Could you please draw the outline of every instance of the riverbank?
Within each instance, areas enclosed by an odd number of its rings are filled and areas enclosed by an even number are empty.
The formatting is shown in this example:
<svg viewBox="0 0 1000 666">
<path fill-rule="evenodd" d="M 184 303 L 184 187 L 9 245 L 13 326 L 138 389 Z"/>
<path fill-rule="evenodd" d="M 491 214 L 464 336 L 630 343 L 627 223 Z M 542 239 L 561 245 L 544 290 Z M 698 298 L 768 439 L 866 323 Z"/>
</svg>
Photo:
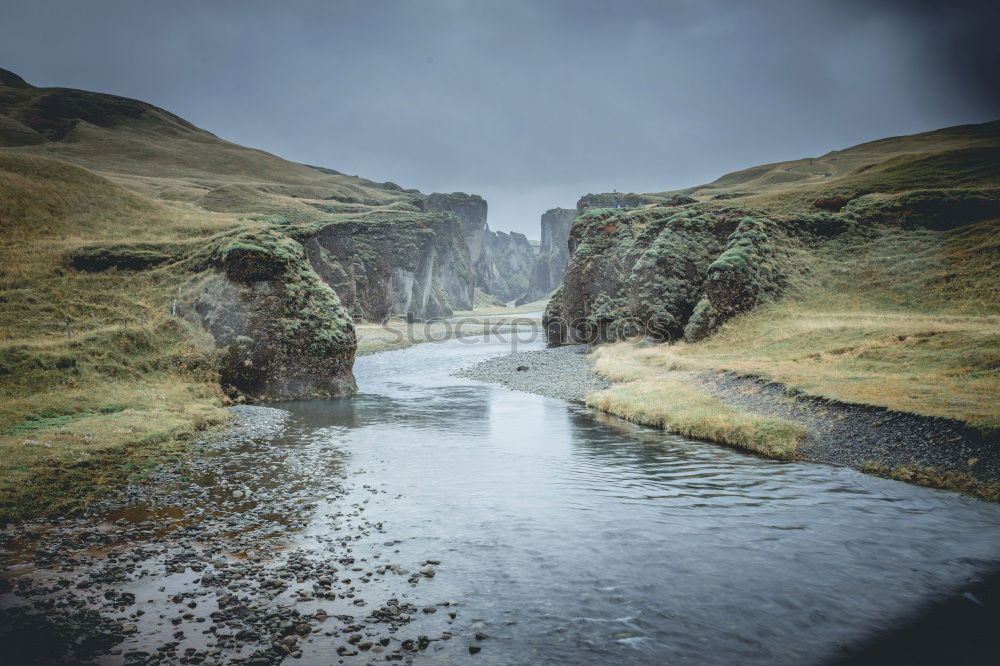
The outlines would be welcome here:
<svg viewBox="0 0 1000 666">
<path fill-rule="evenodd" d="M 458 339 L 360 358 L 356 370 L 362 391 L 349 399 L 232 408 L 235 430 L 193 442 L 198 454 L 77 516 L 7 527 L 0 534 L 0 651 L 14 663 L 123 663 L 278 664 L 450 663 L 454 662 L 655 664 L 668 663 L 820 663 L 873 631 L 896 628 L 900 614 L 924 599 L 938 599 L 995 565 L 997 506 L 817 465 L 787 465 L 591 414 L 567 403 L 448 377 L 453 371 L 510 348 L 495 338 L 475 345 Z M 748 603 L 762 612 L 733 614 Z M 802 608 L 825 608 L 822 615 L 800 613 Z"/>
<path fill-rule="evenodd" d="M 198 442 L 199 454 L 153 473 L 147 483 L 133 484 L 92 505 L 76 516 L 0 529 L 0 642 L 4 659 L 17 664 L 80 663 L 98 658 L 124 664 L 239 663 L 266 666 L 308 654 L 316 641 L 340 658 L 400 660 L 452 635 L 395 635 L 421 613 L 457 616 L 451 602 L 435 598 L 415 606 L 408 590 L 433 577 L 441 560 L 403 561 L 392 554 L 394 541 L 385 541 L 385 557 L 371 560 L 351 548 L 364 539 L 386 540 L 382 524 L 364 517 L 366 499 L 350 498 L 351 484 L 337 457 L 321 448 L 274 445 L 272 441 L 289 427 L 287 410 L 241 405 L 230 409 L 235 424 L 218 436 Z M 337 526 L 314 537 L 317 543 L 299 543 L 303 527 L 323 516 Z M 365 600 L 368 595 L 391 597 L 372 604 Z M 398 599 L 384 593 L 387 587 L 397 591 Z M 388 492 L 371 490 L 366 497 Z"/>
<path fill-rule="evenodd" d="M 584 346 L 568 346 L 499 356 L 461 370 L 456 375 L 526 391 L 586 404 L 631 421 L 783 459 L 793 458 L 848 466 L 864 472 L 913 483 L 963 492 L 992 501 L 1000 501 L 1000 451 L 986 435 L 957 421 L 809 396 L 780 384 L 727 372 L 685 371 L 647 365 L 632 357 L 623 363 L 619 353 L 624 346 L 600 348 L 597 354 L 588 354 Z M 608 352 L 617 355 L 609 361 Z"/>
</svg>

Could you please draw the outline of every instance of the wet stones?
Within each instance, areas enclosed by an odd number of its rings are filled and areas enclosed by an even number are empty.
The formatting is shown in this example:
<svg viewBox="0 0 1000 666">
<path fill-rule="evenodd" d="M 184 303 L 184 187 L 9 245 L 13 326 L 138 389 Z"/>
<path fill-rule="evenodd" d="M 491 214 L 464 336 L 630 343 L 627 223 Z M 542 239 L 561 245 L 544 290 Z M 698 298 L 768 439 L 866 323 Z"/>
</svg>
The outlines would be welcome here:
<svg viewBox="0 0 1000 666">
<path fill-rule="evenodd" d="M 0 596 L 32 601 L 34 607 L 20 611 L 28 627 L 44 621 L 56 623 L 68 649 L 66 660 L 72 664 L 112 652 L 125 664 L 273 664 L 310 655 L 314 649 L 335 650 L 343 657 L 365 652 L 382 662 L 409 659 L 395 634 L 405 628 L 454 621 L 457 612 L 435 613 L 447 604 L 416 603 L 397 589 L 412 581 L 433 581 L 440 559 L 391 563 L 380 550 L 403 542 L 385 538 L 382 523 L 366 518 L 365 501 L 347 505 L 342 477 L 328 467 L 322 451 L 314 458 L 297 459 L 298 452 L 257 441 L 275 434 L 285 412 L 263 408 L 240 408 L 237 417 L 248 426 L 209 443 L 176 474 L 162 473 L 152 484 L 124 489 L 121 494 L 78 517 L 59 519 L 43 526 L 10 527 L 0 531 L 0 545 L 9 553 L 13 543 L 25 544 L 21 552 L 35 552 L 38 572 L 0 586 Z M 330 530 L 302 548 L 288 549 L 290 538 L 300 539 L 299 525 L 323 520 Z M 423 635 L 406 637 L 414 653 L 453 636 L 445 631 L 439 638 Z M 0 605 L 0 653 L 12 612 Z M 363 619 L 342 613 L 347 608 L 357 608 Z M 143 593 L 126 592 L 127 587 L 139 582 Z"/>
</svg>

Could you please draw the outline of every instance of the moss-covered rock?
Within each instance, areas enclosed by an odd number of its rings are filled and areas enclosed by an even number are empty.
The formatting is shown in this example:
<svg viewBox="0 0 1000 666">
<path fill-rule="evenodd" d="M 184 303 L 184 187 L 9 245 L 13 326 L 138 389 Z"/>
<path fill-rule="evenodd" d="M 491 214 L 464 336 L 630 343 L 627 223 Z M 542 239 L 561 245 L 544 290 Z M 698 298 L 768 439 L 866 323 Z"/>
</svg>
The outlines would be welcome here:
<svg viewBox="0 0 1000 666">
<path fill-rule="evenodd" d="M 696 306 L 684 329 L 684 340 L 691 342 L 696 342 L 712 335 L 721 325 L 724 319 L 712 306 L 711 302 L 706 298 L 702 298 Z"/>
<path fill-rule="evenodd" d="M 546 327 L 552 344 L 613 339 L 640 332 L 662 339 L 677 339 L 683 335 L 685 325 L 703 296 L 703 287 L 709 266 L 725 248 L 728 236 L 736 229 L 738 217 L 729 211 L 680 210 L 664 207 L 647 207 L 640 209 L 590 209 L 573 223 L 569 243 L 572 255 L 562 288 L 554 295 L 546 314 Z"/>
<path fill-rule="evenodd" d="M 305 256 L 301 245 L 287 236 L 273 230 L 263 230 L 244 233 L 221 246 L 216 252 L 216 265 L 223 269 L 230 279 L 244 284 L 280 278 L 296 264 L 302 262 Z"/>
<path fill-rule="evenodd" d="M 611 192 L 613 193 L 592 193 L 585 195 L 577 201 L 577 214 L 584 214 L 588 209 L 601 208 L 616 209 L 636 207 L 657 202 L 656 199 L 641 194 L 631 193 Z"/>
<path fill-rule="evenodd" d="M 741 219 L 736 229 L 729 238 L 727 248 L 708 268 L 704 289 L 711 311 L 700 312 L 700 318 L 717 326 L 720 321 L 751 309 L 781 291 L 785 277 L 779 268 L 773 238 L 777 231 L 777 223 L 767 218 L 746 217 Z M 699 331 L 704 327 L 700 323 L 694 330 Z"/>
<path fill-rule="evenodd" d="M 311 268 L 299 243 L 276 231 L 266 230 L 245 233 L 222 240 L 212 253 L 208 268 L 194 277 L 183 290 L 182 314 L 199 323 L 212 335 L 218 350 L 218 368 L 223 388 L 256 401 L 332 397 L 350 394 L 356 390 L 352 369 L 356 340 L 352 321 L 336 294 Z"/>
</svg>

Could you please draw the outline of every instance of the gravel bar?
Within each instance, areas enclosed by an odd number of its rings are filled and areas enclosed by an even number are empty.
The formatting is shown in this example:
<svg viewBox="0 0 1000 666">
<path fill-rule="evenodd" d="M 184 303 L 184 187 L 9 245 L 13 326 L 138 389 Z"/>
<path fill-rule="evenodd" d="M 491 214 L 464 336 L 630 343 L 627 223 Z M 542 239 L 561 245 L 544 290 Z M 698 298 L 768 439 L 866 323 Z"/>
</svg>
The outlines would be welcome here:
<svg viewBox="0 0 1000 666">
<path fill-rule="evenodd" d="M 610 387 L 610 383 L 599 377 L 592 370 L 593 363 L 586 355 L 588 348 L 584 346 L 565 346 L 532 351 L 518 352 L 491 358 L 455 372 L 455 376 L 491 383 L 500 384 L 512 389 L 533 393 L 583 404 L 588 391 Z"/>
</svg>

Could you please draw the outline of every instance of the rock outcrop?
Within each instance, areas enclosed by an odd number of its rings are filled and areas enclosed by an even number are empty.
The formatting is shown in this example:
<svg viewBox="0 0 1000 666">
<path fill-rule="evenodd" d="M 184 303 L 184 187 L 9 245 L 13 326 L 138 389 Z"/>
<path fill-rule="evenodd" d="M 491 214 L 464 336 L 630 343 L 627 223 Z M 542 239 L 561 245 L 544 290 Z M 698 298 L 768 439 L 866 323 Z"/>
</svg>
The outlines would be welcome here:
<svg viewBox="0 0 1000 666">
<path fill-rule="evenodd" d="M 519 305 L 543 298 L 560 285 L 569 262 L 569 251 L 568 246 L 570 226 L 578 214 L 577 209 L 552 208 L 541 215 L 541 238 L 538 255 L 531 270 L 527 293 L 517 301 Z"/>
<path fill-rule="evenodd" d="M 679 193 L 648 195 L 631 193 L 611 192 L 584 195 L 578 201 L 575 209 L 554 208 L 543 214 L 541 222 L 541 243 L 538 257 L 532 269 L 527 293 L 518 301 L 518 305 L 540 299 L 552 292 L 561 284 L 569 263 L 569 242 L 570 228 L 574 220 L 588 211 L 596 209 L 615 210 L 630 209 L 655 204 L 662 206 L 678 206 L 695 203 L 695 199 Z"/>
<path fill-rule="evenodd" d="M 592 193 L 582 196 L 577 203 L 577 214 L 581 215 L 591 208 L 607 208 L 611 209 L 632 208 L 657 202 L 656 200 L 647 195 L 632 193 L 610 192 L 612 193 Z"/>
<path fill-rule="evenodd" d="M 641 333 L 661 340 L 696 339 L 708 334 L 725 319 L 753 307 L 778 291 L 783 280 L 773 256 L 771 237 L 776 228 L 770 220 L 737 210 L 700 210 L 662 204 L 629 210 L 591 208 L 573 224 L 569 243 L 572 255 L 562 286 L 554 293 L 543 320 L 552 345 L 611 340 Z"/>
<path fill-rule="evenodd" d="M 215 248 L 206 248 L 194 266 L 201 269 L 182 290 L 185 296 L 179 313 L 202 326 L 212 337 L 217 349 L 220 380 L 224 389 L 253 401 L 337 397 L 353 393 L 356 388 L 352 368 L 357 343 L 351 319 L 335 292 L 311 270 L 302 245 L 278 231 L 266 230 L 240 233 L 220 241 Z"/>
<path fill-rule="evenodd" d="M 535 252 L 525 235 L 513 231 L 508 233 L 498 231 L 489 233 L 486 240 L 492 260 L 492 273 L 489 278 L 486 291 L 506 302 L 513 301 L 525 294 L 529 286 L 529 278 L 535 258 Z"/>
</svg>

